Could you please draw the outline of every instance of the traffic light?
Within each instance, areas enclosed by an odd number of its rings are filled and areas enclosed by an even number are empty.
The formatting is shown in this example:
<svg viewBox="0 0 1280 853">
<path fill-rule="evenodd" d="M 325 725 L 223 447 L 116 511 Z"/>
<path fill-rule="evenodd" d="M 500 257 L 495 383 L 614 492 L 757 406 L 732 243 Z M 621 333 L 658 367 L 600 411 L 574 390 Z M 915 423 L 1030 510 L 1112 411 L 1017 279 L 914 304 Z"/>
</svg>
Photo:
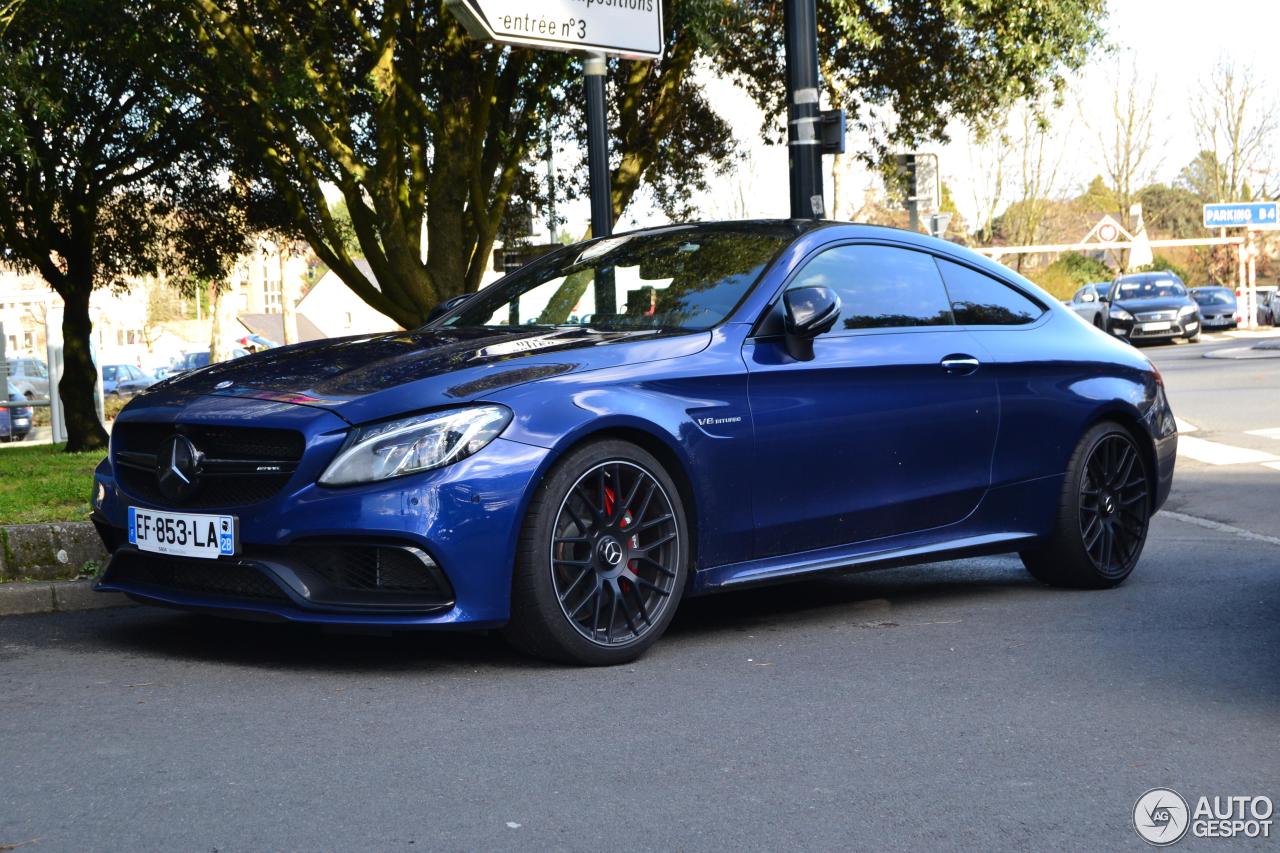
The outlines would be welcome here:
<svg viewBox="0 0 1280 853">
<path fill-rule="evenodd" d="M 910 204 L 918 197 L 917 168 L 917 156 L 913 153 L 895 155 L 894 159 L 898 178 L 904 194 L 904 200 Z"/>
</svg>

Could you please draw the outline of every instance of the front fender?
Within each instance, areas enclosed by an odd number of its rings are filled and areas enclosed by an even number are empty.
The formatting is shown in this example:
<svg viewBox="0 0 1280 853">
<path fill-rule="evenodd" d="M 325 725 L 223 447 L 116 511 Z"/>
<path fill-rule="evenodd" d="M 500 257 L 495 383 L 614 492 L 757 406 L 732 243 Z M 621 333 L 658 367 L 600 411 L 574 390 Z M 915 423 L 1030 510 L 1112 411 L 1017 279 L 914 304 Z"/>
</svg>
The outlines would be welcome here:
<svg viewBox="0 0 1280 853">
<path fill-rule="evenodd" d="M 511 408 L 515 415 L 503 438 L 549 449 L 553 461 L 590 438 L 608 434 L 639 433 L 660 444 L 680 470 L 669 472 L 688 486 L 694 505 L 690 514 L 698 523 L 696 565 L 699 569 L 749 558 L 753 547 L 754 525 L 751 498 L 754 444 L 745 373 L 740 354 L 741 331 L 720 329 L 712 346 L 698 354 L 668 361 L 661 371 L 650 364 L 637 368 L 629 365 L 545 379 L 507 390 L 490 398 Z"/>
</svg>

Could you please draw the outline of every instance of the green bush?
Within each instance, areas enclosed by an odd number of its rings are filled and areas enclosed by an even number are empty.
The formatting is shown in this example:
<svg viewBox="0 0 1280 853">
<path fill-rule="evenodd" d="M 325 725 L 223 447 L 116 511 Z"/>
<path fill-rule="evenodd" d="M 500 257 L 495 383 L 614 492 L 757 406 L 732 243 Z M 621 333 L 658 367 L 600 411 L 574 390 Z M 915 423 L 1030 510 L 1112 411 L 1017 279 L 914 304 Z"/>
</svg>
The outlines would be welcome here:
<svg viewBox="0 0 1280 853">
<path fill-rule="evenodd" d="M 1171 272 L 1179 277 L 1182 281 L 1187 282 L 1190 280 L 1186 269 L 1174 263 L 1164 256 L 1158 255 L 1154 255 L 1152 263 L 1143 267 L 1135 269 L 1134 272 L 1167 271 Z"/>
<path fill-rule="evenodd" d="M 1059 299 L 1069 299 L 1079 287 L 1086 283 L 1110 280 L 1113 276 L 1111 270 L 1104 264 L 1079 252 L 1067 252 L 1042 271 L 1030 277 L 1040 286 Z"/>
</svg>

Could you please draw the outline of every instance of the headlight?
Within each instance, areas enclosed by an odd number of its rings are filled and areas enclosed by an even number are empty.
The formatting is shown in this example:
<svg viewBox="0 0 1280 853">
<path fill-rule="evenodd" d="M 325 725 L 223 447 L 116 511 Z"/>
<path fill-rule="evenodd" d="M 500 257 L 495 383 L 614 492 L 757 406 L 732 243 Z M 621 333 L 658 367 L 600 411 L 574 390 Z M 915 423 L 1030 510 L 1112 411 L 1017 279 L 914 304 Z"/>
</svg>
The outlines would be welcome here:
<svg viewBox="0 0 1280 853">
<path fill-rule="evenodd" d="M 1184 306 L 1179 310 L 1178 315 L 1180 318 L 1190 316 L 1195 314 L 1197 310 L 1194 306 Z"/>
<path fill-rule="evenodd" d="M 430 413 L 359 428 L 319 479 L 322 485 L 337 486 L 378 481 L 441 467 L 463 459 L 477 452 L 497 437 L 511 420 L 511 411 L 502 406 L 486 405 Z"/>
<path fill-rule="evenodd" d="M 1117 307 L 1113 307 L 1110 312 L 1111 319 L 1125 321 L 1132 321 L 1133 317 L 1129 312 L 1122 308 Z"/>
</svg>

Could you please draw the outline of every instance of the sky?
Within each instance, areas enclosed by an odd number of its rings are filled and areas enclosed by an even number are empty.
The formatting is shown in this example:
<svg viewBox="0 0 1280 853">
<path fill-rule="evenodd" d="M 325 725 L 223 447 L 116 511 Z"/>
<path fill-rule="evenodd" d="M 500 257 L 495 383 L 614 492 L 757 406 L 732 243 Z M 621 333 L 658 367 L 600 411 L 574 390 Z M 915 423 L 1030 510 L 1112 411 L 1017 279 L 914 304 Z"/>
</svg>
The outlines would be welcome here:
<svg viewBox="0 0 1280 853">
<path fill-rule="evenodd" d="M 1258 0 L 1230 0 L 1216 5 L 1188 0 L 1111 0 L 1108 7 L 1107 37 L 1118 53 L 1101 56 L 1068 82 L 1073 96 L 1054 119 L 1064 128 L 1064 154 L 1059 179 L 1059 193 L 1076 195 L 1101 168 L 1098 134 L 1110 109 L 1110 92 L 1118 58 L 1127 66 L 1131 61 L 1154 82 L 1158 144 L 1151 162 L 1151 179 L 1170 182 L 1198 150 L 1188 110 L 1202 79 L 1222 57 L 1253 67 L 1274 87 L 1280 83 L 1280 65 L 1274 48 L 1280 31 L 1280 4 Z M 718 110 L 731 120 L 744 152 L 734 173 L 713 178 L 711 190 L 697 198 L 701 218 L 737 218 L 747 216 L 786 216 L 788 212 L 788 184 L 785 146 L 767 146 L 760 141 L 761 116 L 750 99 L 730 82 L 706 76 L 705 84 Z M 963 215 L 972 222 L 974 218 L 971 154 L 963 127 L 957 127 L 951 144 L 925 144 L 918 150 L 938 153 L 942 172 Z M 619 229 L 666 222 L 664 215 L 638 197 L 618 225 Z M 562 213 L 570 218 L 569 231 L 577 232 L 590 219 L 586 202 L 568 206 Z M 865 171 L 855 170 L 846 181 L 860 199 L 863 190 L 878 181 Z M 827 196 L 831 197 L 829 174 Z"/>
</svg>

